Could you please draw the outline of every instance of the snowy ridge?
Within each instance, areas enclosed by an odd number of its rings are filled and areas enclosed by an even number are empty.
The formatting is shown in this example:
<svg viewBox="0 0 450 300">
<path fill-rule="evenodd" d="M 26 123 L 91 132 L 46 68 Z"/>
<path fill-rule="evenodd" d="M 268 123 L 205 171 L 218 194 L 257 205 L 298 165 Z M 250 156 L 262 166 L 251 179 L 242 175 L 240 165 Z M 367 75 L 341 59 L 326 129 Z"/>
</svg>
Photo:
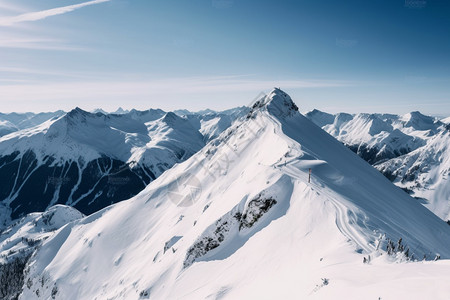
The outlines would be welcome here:
<svg viewBox="0 0 450 300">
<path fill-rule="evenodd" d="M 450 136 L 450 131 L 444 131 L 432 137 L 425 146 L 412 152 L 376 166 L 376 168 L 388 177 L 394 180 L 395 184 L 409 191 L 415 196 L 422 200 L 424 205 L 444 220 L 450 220 Z"/>
<path fill-rule="evenodd" d="M 375 164 L 413 151 L 425 145 L 427 140 L 431 137 L 444 129 L 443 123 L 436 119 L 423 115 L 418 112 L 414 112 L 401 116 L 386 114 L 360 114 L 352 115 L 344 113 L 333 115 L 321 112 L 316 110 L 307 113 L 306 116 L 317 125 L 342 142 L 360 156 L 371 164 Z"/>
<path fill-rule="evenodd" d="M 17 256 L 24 254 L 31 254 L 33 249 L 30 249 L 31 246 L 38 246 L 40 242 L 46 239 L 54 232 L 68 223 L 82 218 L 85 216 L 72 207 L 60 205 L 56 205 L 41 213 L 32 213 L 18 220 L 0 232 L 0 263 L 4 263 L 9 260 L 13 260 Z"/>
<path fill-rule="evenodd" d="M 416 197 L 428 208 L 444 220 L 448 220 L 450 211 L 450 193 L 447 180 L 447 149 L 450 142 L 448 134 L 450 128 L 444 121 L 416 112 L 412 112 L 403 116 L 384 114 L 362 114 L 352 115 L 344 113 L 333 115 L 314 110 L 306 114 L 309 119 L 342 142 L 361 157 L 373 165 L 382 172 L 397 185 Z"/>
<path fill-rule="evenodd" d="M 59 117 L 65 114 L 63 111 L 55 111 L 57 112 L 40 113 L 36 114 L 32 113 L 12 113 L 8 114 L 0 113 L 0 137 L 13 132 L 28 128 L 33 127 L 51 119 Z"/>
<path fill-rule="evenodd" d="M 204 136 L 205 141 L 209 141 L 215 138 L 222 132 L 229 127 L 230 127 L 233 122 L 247 114 L 249 110 L 248 107 L 238 107 L 233 109 L 227 110 L 220 112 L 216 112 L 209 110 L 194 113 L 187 110 L 179 110 L 175 111 L 175 113 L 188 119 L 191 123 L 194 128 L 198 129 L 200 133 Z"/>
<path fill-rule="evenodd" d="M 269 96 L 253 106 L 246 119 L 236 123 L 192 157 L 163 174 L 132 199 L 116 204 L 61 229 L 44 243 L 31 259 L 27 282 L 20 299 L 48 298 L 65 299 L 211 299 L 280 298 L 320 299 L 334 297 L 352 299 L 402 297 L 398 284 L 417 287 L 417 298 L 426 295 L 437 286 L 426 280 L 414 281 L 407 271 L 419 267 L 424 274 L 448 269 L 448 261 L 433 264 L 405 263 L 395 265 L 406 275 L 399 279 L 392 272 L 391 262 L 403 260 L 405 255 L 389 256 L 384 252 L 388 238 L 396 241 L 401 237 L 411 256 L 433 258 L 439 253 L 442 258 L 450 258 L 450 230 L 449 226 L 388 181 L 385 177 L 299 113 L 289 96 L 276 88 Z M 448 285 L 438 285 L 442 295 L 448 295 Z M 369 254 L 372 258 L 371 265 L 361 263 Z M 448 275 L 437 279 L 437 285 L 449 279 Z M 308 183 L 308 169 L 312 170 L 312 182 Z"/>
<path fill-rule="evenodd" d="M 0 137 L 16 131 L 18 130 L 16 126 L 12 123 L 8 121 L 2 120 L 0 120 Z"/>
<path fill-rule="evenodd" d="M 24 269 L 26 264 L 31 256 L 42 244 L 47 239 L 56 231 L 68 223 L 82 218 L 84 215 L 73 208 L 61 205 L 57 205 L 50 208 L 46 211 L 42 213 L 32 213 L 18 220 L 0 232 L 0 299 L 16 299 L 21 292 L 25 284 L 24 277 Z"/>
<path fill-rule="evenodd" d="M 189 119 L 157 109 L 142 111 L 133 110 L 128 113 L 116 114 L 92 113 L 76 108 L 66 114 L 46 121 L 39 125 L 14 132 L 0 138 L 0 177 L 5 185 L 0 190 L 0 210 L 5 211 L 0 224 L 6 224 L 10 215 L 14 219 L 34 211 L 42 211 L 56 204 L 64 204 L 74 206 L 84 213 L 90 214 L 111 204 L 132 197 L 142 190 L 146 185 L 172 166 L 185 160 L 202 148 L 208 140 L 230 126 L 232 113 L 223 115 L 228 117 L 228 122 L 223 123 L 219 122 L 195 127 Z M 216 120 L 222 117 L 215 115 Z"/>
</svg>

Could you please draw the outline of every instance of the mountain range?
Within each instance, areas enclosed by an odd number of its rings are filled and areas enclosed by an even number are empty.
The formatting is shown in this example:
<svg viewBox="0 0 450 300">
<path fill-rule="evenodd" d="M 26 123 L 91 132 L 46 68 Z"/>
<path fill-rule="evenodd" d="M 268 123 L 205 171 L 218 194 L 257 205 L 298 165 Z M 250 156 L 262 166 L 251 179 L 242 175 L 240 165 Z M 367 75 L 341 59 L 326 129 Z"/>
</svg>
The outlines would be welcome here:
<svg viewBox="0 0 450 300">
<path fill-rule="evenodd" d="M 142 190 L 146 185 L 172 166 L 185 160 L 201 149 L 210 140 L 231 125 L 232 120 L 245 113 L 245 108 L 235 109 L 221 113 L 195 114 L 180 116 L 174 113 L 151 109 L 147 111 L 133 110 L 127 113 L 115 114 L 91 113 L 78 108 L 67 113 L 29 114 L 17 115 L 14 119 L 9 114 L 7 119 L 15 121 L 15 128 L 26 127 L 0 137 L 0 178 L 3 183 L 0 188 L 0 210 L 3 224 L 12 219 L 16 219 L 32 212 L 43 211 L 56 204 L 71 205 L 87 215 L 114 203 L 130 198 Z M 36 120 L 46 120 L 35 126 Z"/>
<path fill-rule="evenodd" d="M 136 196 L 64 225 L 39 245 L 24 266 L 23 288 L 17 291 L 18 299 L 272 299 L 278 298 L 313 299 L 422 299 L 430 295 L 435 299 L 446 299 L 448 292 L 450 245 L 450 227 L 444 222 L 350 150 L 298 112 L 297 106 L 285 92 L 275 89 L 267 96 L 256 101 L 245 115 L 195 154 L 163 173 Z"/>
<path fill-rule="evenodd" d="M 313 109 L 305 115 L 313 122 L 334 137 L 371 164 L 397 185 L 416 198 L 428 208 L 444 220 L 450 220 L 450 183 L 448 179 L 450 172 L 450 131 L 449 118 L 440 120 L 430 116 L 426 116 L 418 112 L 412 112 L 405 115 L 379 114 L 352 114 L 341 113 L 333 115 Z"/>
<path fill-rule="evenodd" d="M 0 138 L 0 177 L 6 182 L 0 190 L 2 222 L 36 211 L 43 211 L 56 203 L 71 205 L 88 214 L 96 211 L 108 205 L 128 198 L 140 192 L 146 185 L 175 164 L 183 161 L 195 153 L 248 112 L 249 108 L 241 107 L 221 112 L 209 110 L 194 112 L 179 109 L 170 114 L 156 108 L 145 111 L 119 109 L 111 115 L 98 108 L 92 114 L 78 108 L 68 113 L 61 111 L 50 113 L 0 114 L 0 132 L 6 137 Z M 384 114 L 331 114 L 314 109 L 304 115 L 378 169 L 398 186 L 410 194 L 444 220 L 450 220 L 450 193 L 447 179 L 450 168 L 448 158 L 450 118 L 440 119 L 413 112 L 404 115 Z M 39 201 L 30 201 L 31 195 Z M 12 172 L 17 178 L 10 177 Z"/>
<path fill-rule="evenodd" d="M 448 123 L 416 112 L 401 116 L 386 114 L 329 114 L 315 110 L 302 115 L 288 94 L 277 88 L 250 105 L 222 112 L 205 111 L 193 113 L 185 110 L 166 112 L 161 110 L 131 111 L 118 114 L 92 113 L 77 108 L 69 112 L 54 116 L 40 124 L 11 132 L 0 138 L 0 175 L 5 183 L 1 188 L 4 220 L 0 235 L 0 298 L 5 299 L 272 299 L 280 298 L 319 299 L 422 299 L 431 295 L 433 299 L 448 299 L 449 289 L 450 227 L 444 222 L 448 201 Z M 418 198 L 420 190 L 427 198 Z"/>
</svg>

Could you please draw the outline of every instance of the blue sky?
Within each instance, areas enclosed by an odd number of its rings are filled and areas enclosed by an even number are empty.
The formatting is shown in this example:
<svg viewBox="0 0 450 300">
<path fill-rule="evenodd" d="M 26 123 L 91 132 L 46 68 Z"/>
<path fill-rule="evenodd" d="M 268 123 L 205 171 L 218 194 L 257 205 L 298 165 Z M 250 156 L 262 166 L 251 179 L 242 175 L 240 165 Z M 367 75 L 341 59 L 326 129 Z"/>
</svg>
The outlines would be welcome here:
<svg viewBox="0 0 450 300">
<path fill-rule="evenodd" d="M 48 0 L 0 0 L 0 111 L 48 111 L 60 109 L 69 110 L 76 106 L 89 110 L 99 107 L 111 111 L 119 107 L 145 109 L 151 108 L 223 109 L 247 104 L 262 91 L 267 93 L 274 85 L 288 91 L 303 112 L 314 108 L 332 112 L 380 112 L 403 113 L 416 110 L 429 114 L 450 115 L 450 2 L 419 0 L 324 1 L 204 0 L 102 0 L 84 1 Z"/>
</svg>

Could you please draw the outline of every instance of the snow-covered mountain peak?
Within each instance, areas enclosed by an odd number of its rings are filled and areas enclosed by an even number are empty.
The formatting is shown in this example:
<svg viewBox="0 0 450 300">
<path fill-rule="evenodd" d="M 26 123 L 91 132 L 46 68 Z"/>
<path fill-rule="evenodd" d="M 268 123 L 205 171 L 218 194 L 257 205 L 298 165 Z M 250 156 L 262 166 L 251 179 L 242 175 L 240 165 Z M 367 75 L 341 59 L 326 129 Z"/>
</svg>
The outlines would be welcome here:
<svg viewBox="0 0 450 300">
<path fill-rule="evenodd" d="M 430 116 L 428 116 L 424 115 L 418 111 L 414 111 L 402 116 L 402 119 L 405 123 L 404 127 L 411 127 L 416 130 L 425 131 L 430 130 L 434 130 L 439 126 L 441 125 L 441 122 Z"/>
<path fill-rule="evenodd" d="M 8 220 L 18 218 L 35 211 L 42 211 L 57 203 L 70 205 L 87 214 L 94 212 L 112 203 L 127 199 L 141 191 L 146 185 L 172 166 L 185 160 L 201 149 L 209 141 L 231 126 L 234 120 L 248 112 L 248 108 L 239 108 L 220 113 L 204 115 L 195 114 L 183 117 L 156 108 L 143 111 L 134 110 L 123 114 L 110 114 L 99 111 L 90 113 L 78 107 L 67 113 L 29 114 L 18 115 L 10 114 L 0 114 L 0 133 L 5 132 L 6 136 L 0 136 L 0 178 L 3 183 L 0 189 L 0 206 L 4 203 L 6 211 L 0 215 L 0 224 L 3 216 Z M 36 125 L 20 128 L 28 124 L 34 124 L 40 120 L 45 120 Z"/>
<path fill-rule="evenodd" d="M 76 118 L 74 117 L 86 116 L 92 114 L 78 107 L 77 107 L 73 109 L 66 114 L 67 117 Z"/>
<path fill-rule="evenodd" d="M 177 125 L 178 124 L 180 125 L 187 122 L 187 120 L 183 118 L 172 112 L 169 112 L 165 114 L 165 115 L 162 119 L 163 122 L 172 127 Z"/>
<path fill-rule="evenodd" d="M 338 113 L 336 116 L 334 123 L 335 124 L 333 125 L 340 126 L 344 123 L 349 121 L 353 119 L 353 116 L 351 114 L 345 113 Z"/>
<path fill-rule="evenodd" d="M 145 123 L 157 120 L 164 116 L 166 112 L 160 109 L 151 109 L 142 111 L 134 109 L 132 109 L 127 115 L 136 120 L 138 120 Z"/>
<path fill-rule="evenodd" d="M 106 111 L 100 108 L 97 108 L 91 111 L 91 112 L 95 114 L 97 113 L 101 113 L 106 115 L 107 114 L 108 114 Z"/>
<path fill-rule="evenodd" d="M 120 107 L 114 112 L 112 113 L 115 114 L 125 114 L 129 112 L 128 110 L 125 110 L 121 107 Z"/>
<path fill-rule="evenodd" d="M 361 119 L 362 123 L 366 123 L 367 124 L 368 132 L 371 136 L 374 136 L 384 131 L 389 132 L 393 131 L 393 127 L 389 124 L 380 119 L 378 115 L 374 114 L 370 114 L 364 113 L 363 114 L 359 114 L 354 117 L 357 119 Z"/>
<path fill-rule="evenodd" d="M 266 110 L 273 116 L 281 119 L 294 116 L 294 115 L 298 114 L 298 108 L 289 95 L 283 91 L 279 88 L 275 88 L 267 95 L 263 95 L 258 99 L 250 106 L 250 110 L 246 118 L 254 118 L 257 112 L 262 110 Z"/>
<path fill-rule="evenodd" d="M 317 125 L 320 127 L 322 127 L 329 124 L 333 124 L 335 117 L 334 115 L 324 112 L 321 111 L 317 109 L 313 109 L 313 110 L 307 113 L 306 112 L 306 117 L 311 120 Z"/>
<path fill-rule="evenodd" d="M 268 111 L 273 115 L 277 117 L 283 118 L 292 116 L 298 113 L 298 108 L 296 104 L 292 100 L 290 96 L 279 88 L 274 88 L 271 92 L 267 97 L 267 101 L 265 105 L 266 105 Z"/>
<path fill-rule="evenodd" d="M 52 119 L 34 127 L 25 129 L 0 138 L 0 150 L 4 150 L 2 154 L 9 154 L 17 151 L 24 153 L 29 150 L 33 151 L 39 161 L 50 155 L 60 162 L 69 161 L 77 161 L 81 156 L 85 162 L 96 159 L 104 155 L 127 162 L 133 149 L 146 144 L 149 140 L 147 128 L 145 124 L 127 115 L 105 115 L 101 113 L 90 113 L 77 107 L 61 117 Z"/>
</svg>

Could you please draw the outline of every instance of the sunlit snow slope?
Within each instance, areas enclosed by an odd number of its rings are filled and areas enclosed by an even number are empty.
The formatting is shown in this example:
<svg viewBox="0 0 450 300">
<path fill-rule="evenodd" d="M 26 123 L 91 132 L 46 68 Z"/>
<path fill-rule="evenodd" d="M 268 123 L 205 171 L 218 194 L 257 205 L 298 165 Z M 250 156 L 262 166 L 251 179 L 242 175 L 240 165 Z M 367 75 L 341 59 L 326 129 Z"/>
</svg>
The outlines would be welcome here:
<svg viewBox="0 0 450 300">
<path fill-rule="evenodd" d="M 68 223 L 81 218 L 85 216 L 73 208 L 67 206 L 57 205 L 50 208 L 45 212 L 37 213 L 32 213 L 16 221 L 3 230 L 0 230 L 0 299 L 5 300 L 16 299 L 21 292 L 25 283 L 24 280 L 24 268 L 30 256 L 41 246 L 42 242 L 48 238 L 56 231 Z"/>
<path fill-rule="evenodd" d="M 418 112 L 412 112 L 402 116 L 389 114 L 360 114 L 352 115 L 344 113 L 333 115 L 316 110 L 306 113 L 308 118 L 347 146 L 364 159 L 373 165 L 398 186 L 402 188 L 416 198 L 428 208 L 444 220 L 450 220 L 450 182 L 448 178 L 450 174 L 449 156 L 450 140 L 450 127 L 448 119 L 439 120 L 433 117 L 424 115 Z"/>
<path fill-rule="evenodd" d="M 55 111 L 57 112 L 39 113 L 10 113 L 6 114 L 4 113 L 0 113 L 0 137 L 8 134 L 14 132 L 28 128 L 36 126 L 40 124 L 53 118 L 59 117 L 65 114 L 63 111 Z"/>
<path fill-rule="evenodd" d="M 49 120 L 39 125 L 14 132 L 0 138 L 0 179 L 3 183 L 0 187 L 0 227 L 10 216 L 14 219 L 36 211 L 43 211 L 54 204 L 64 204 L 72 206 L 87 214 L 97 211 L 111 204 L 132 197 L 145 188 L 146 185 L 175 164 L 185 160 L 202 148 L 205 144 L 204 136 L 187 119 L 159 110 L 138 111 L 134 110 L 126 114 L 117 114 L 105 115 L 101 113 L 93 114 L 77 108 L 62 116 Z"/>
<path fill-rule="evenodd" d="M 450 227 L 344 146 L 300 114 L 289 96 L 276 88 L 270 95 L 256 102 L 245 119 L 236 123 L 192 157 L 163 174 L 133 199 L 116 204 L 85 218 L 67 225 L 46 241 L 31 259 L 25 281 L 29 282 L 19 299 L 79 299 L 369 299 L 444 299 L 450 293 L 448 267 L 448 261 L 395 263 L 406 259 L 405 251 L 409 248 L 409 257 L 433 259 L 439 253 L 441 258 L 450 259 Z M 388 239 L 396 241 L 400 238 L 406 250 L 389 255 L 385 252 Z M 363 264 L 363 259 L 371 255 L 370 264 Z M 307 183 L 309 168 L 312 172 L 311 183 Z"/>
<path fill-rule="evenodd" d="M 376 166 L 375 167 L 392 179 L 395 184 L 405 189 L 410 191 L 421 200 L 424 205 L 444 220 L 450 220 L 450 131 L 446 130 L 430 139 L 425 146 L 412 152 Z"/>
</svg>

